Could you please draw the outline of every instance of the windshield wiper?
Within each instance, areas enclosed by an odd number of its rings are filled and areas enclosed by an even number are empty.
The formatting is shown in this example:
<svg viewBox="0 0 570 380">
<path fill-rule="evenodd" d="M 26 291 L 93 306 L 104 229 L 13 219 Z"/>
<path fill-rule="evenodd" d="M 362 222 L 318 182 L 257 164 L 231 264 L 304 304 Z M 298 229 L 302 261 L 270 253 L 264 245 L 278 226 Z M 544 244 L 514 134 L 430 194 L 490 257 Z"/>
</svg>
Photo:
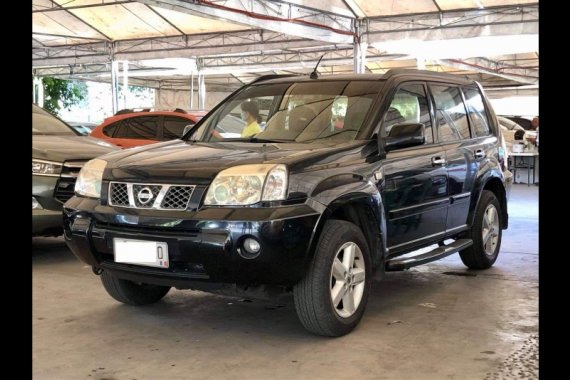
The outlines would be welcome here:
<svg viewBox="0 0 570 380">
<path fill-rule="evenodd" d="M 271 139 L 267 139 L 254 137 L 251 137 L 247 138 L 232 138 L 224 139 L 216 142 L 243 142 L 262 143 L 281 143 L 292 142 L 288 140 Z"/>
<path fill-rule="evenodd" d="M 279 143 L 290 142 L 289 140 L 271 139 L 267 139 L 254 137 L 250 137 L 248 141 L 250 142 L 261 143 Z"/>
</svg>

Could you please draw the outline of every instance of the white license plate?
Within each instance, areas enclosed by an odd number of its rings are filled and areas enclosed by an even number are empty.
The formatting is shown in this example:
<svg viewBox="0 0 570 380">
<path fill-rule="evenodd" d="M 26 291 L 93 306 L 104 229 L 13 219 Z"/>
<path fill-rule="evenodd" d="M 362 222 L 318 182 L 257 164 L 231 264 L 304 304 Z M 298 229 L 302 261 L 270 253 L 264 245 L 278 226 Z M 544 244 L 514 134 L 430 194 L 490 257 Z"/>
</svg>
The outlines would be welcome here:
<svg viewBox="0 0 570 380">
<path fill-rule="evenodd" d="M 140 240 L 117 238 L 113 238 L 115 263 L 125 263 L 164 268 L 168 268 L 169 266 L 168 248 L 167 243 L 163 242 L 146 241 Z"/>
</svg>

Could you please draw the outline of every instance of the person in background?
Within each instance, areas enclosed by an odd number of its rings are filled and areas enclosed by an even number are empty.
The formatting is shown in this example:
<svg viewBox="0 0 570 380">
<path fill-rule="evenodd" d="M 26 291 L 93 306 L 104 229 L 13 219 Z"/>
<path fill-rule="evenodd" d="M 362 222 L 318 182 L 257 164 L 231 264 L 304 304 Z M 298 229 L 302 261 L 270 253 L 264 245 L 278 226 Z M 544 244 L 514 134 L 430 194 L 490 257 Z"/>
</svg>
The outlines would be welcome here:
<svg viewBox="0 0 570 380">
<path fill-rule="evenodd" d="M 339 116 L 334 117 L 333 122 L 333 126 L 334 130 L 342 129 L 344 126 L 344 116 L 337 115 Z"/>
<path fill-rule="evenodd" d="M 251 101 L 247 101 L 241 104 L 241 118 L 246 122 L 246 126 L 242 131 L 241 136 L 242 138 L 254 136 L 262 131 L 259 124 L 262 120 L 259 113 L 259 109 L 256 103 Z"/>
</svg>

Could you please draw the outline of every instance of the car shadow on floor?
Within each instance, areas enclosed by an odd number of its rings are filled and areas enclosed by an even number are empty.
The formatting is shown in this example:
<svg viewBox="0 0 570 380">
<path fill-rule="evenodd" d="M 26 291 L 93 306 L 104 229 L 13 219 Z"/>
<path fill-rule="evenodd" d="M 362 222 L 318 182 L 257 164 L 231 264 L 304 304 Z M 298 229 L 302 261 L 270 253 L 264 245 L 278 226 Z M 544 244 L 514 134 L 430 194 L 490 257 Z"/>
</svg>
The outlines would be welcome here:
<svg viewBox="0 0 570 380">
<path fill-rule="evenodd" d="M 77 261 L 67 246 L 62 236 L 58 237 L 32 237 L 32 261 L 34 264 L 49 262 L 50 264 Z"/>
<path fill-rule="evenodd" d="M 297 318 L 292 294 L 287 294 L 271 301 L 228 297 L 196 291 L 180 290 L 173 289 L 163 300 L 153 305 L 136 307 L 120 304 L 108 296 L 97 281 L 95 286 L 100 286 L 101 301 L 93 304 L 88 315 L 84 315 L 82 319 L 91 319 L 94 325 L 124 331 L 134 339 L 137 335 L 156 332 L 156 326 L 182 326 L 178 331 L 180 340 L 195 339 L 196 331 L 232 333 L 253 337 L 267 335 L 297 339 L 304 341 L 317 341 L 322 338 L 307 333 Z M 366 311 L 361 323 L 380 323 L 372 328 L 380 330 L 394 321 L 402 321 L 406 313 L 410 314 L 410 308 L 431 312 L 428 308 L 437 307 L 434 297 L 448 286 L 450 281 L 472 281 L 477 279 L 458 276 L 446 276 L 442 273 L 456 266 L 437 263 L 427 271 L 414 269 L 408 271 L 387 273 L 382 281 L 374 277 Z M 59 238 L 33 238 L 32 258 L 34 265 L 51 265 L 61 263 L 77 263 L 78 267 L 82 265 L 72 254 L 61 237 Z M 157 340 L 173 335 L 166 332 L 157 334 Z M 352 334 L 358 334 L 358 328 Z"/>
<path fill-rule="evenodd" d="M 136 307 L 115 303 L 111 299 L 94 313 L 100 320 L 93 324 L 97 326 L 113 327 L 135 338 L 139 334 L 157 334 L 153 339 L 159 340 L 173 338 L 173 334 L 166 331 L 161 333 L 162 327 L 156 326 L 179 326 L 175 339 L 183 340 L 211 339 L 208 334 L 237 334 L 254 339 L 268 335 L 307 342 L 319 342 L 322 338 L 306 332 L 297 318 L 292 294 L 285 295 L 274 301 L 253 300 L 215 295 L 197 291 L 186 291 L 172 290 L 165 298 L 156 304 L 142 307 Z M 444 281 L 437 281 L 438 274 L 427 274 L 419 272 L 390 273 L 383 282 L 373 282 L 368 305 L 362 321 L 373 320 L 386 322 L 374 328 L 381 330 L 394 319 L 393 315 L 399 313 L 398 309 L 407 304 L 423 309 L 418 304 L 425 303 L 430 300 L 430 294 L 438 293 L 441 287 L 445 286 Z M 351 334 L 359 335 L 358 328 Z"/>
</svg>

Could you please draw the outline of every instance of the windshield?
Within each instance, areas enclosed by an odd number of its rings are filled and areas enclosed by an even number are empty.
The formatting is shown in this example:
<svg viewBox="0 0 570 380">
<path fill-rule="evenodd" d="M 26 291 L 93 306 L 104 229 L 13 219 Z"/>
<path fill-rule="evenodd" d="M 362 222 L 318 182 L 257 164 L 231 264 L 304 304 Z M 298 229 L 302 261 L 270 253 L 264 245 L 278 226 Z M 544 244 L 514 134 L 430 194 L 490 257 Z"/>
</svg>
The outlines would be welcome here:
<svg viewBox="0 0 570 380">
<path fill-rule="evenodd" d="M 76 136 L 77 134 L 67 125 L 59 119 L 38 107 L 32 104 L 32 135 L 63 135 Z"/>
<path fill-rule="evenodd" d="M 383 84 L 381 81 L 322 81 L 255 85 L 246 88 L 211 114 L 189 138 L 203 142 L 213 141 L 292 142 L 311 142 L 317 140 L 340 142 L 354 140 L 361 129 L 366 116 Z"/>
</svg>

